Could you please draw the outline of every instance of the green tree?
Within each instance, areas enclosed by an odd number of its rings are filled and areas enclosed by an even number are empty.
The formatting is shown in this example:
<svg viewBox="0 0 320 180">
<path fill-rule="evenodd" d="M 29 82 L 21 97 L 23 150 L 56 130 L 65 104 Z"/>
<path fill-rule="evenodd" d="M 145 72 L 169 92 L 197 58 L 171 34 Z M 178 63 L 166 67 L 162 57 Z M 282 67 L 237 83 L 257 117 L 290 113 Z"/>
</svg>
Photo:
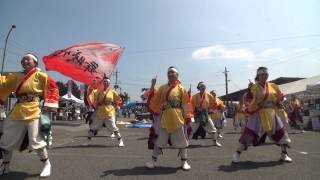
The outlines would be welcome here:
<svg viewBox="0 0 320 180">
<path fill-rule="evenodd" d="M 66 94 L 67 94 L 68 88 L 68 82 L 64 83 L 60 81 L 57 81 L 56 84 L 58 87 L 60 96 L 62 96 Z M 80 98 L 80 89 L 78 85 L 73 81 L 71 81 L 71 92 L 75 97 Z"/>
<path fill-rule="evenodd" d="M 142 93 L 140 97 L 142 100 L 143 101 L 145 101 L 147 99 L 144 94 L 146 94 L 144 93 L 150 89 L 148 88 L 142 88 L 141 91 Z"/>
<path fill-rule="evenodd" d="M 59 81 L 57 81 L 56 84 L 58 87 L 60 96 L 62 96 L 66 94 L 67 94 L 67 87 L 63 82 Z"/>
<path fill-rule="evenodd" d="M 80 98 L 80 89 L 78 85 L 72 80 L 71 79 L 72 84 L 71 85 L 71 92 L 75 97 Z"/>
<path fill-rule="evenodd" d="M 126 104 L 127 104 L 130 99 L 130 98 L 127 92 L 124 92 L 120 94 L 120 96 L 122 99 L 125 105 Z"/>
</svg>

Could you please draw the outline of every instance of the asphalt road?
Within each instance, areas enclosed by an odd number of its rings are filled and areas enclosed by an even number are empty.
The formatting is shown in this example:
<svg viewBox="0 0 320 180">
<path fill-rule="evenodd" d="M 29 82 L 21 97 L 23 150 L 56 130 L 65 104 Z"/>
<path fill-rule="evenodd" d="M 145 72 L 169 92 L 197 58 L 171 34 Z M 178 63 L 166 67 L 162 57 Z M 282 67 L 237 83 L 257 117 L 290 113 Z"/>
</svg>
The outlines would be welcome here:
<svg viewBox="0 0 320 180">
<path fill-rule="evenodd" d="M 151 160 L 151 152 L 147 148 L 147 141 L 148 129 L 139 129 L 127 128 L 120 126 L 126 147 L 121 148 L 117 147 L 117 141 L 113 140 L 109 137 L 110 133 L 105 129 L 99 132 L 98 136 L 93 139 L 91 147 L 80 147 L 87 133 L 87 125 L 75 126 L 68 126 L 60 125 L 54 127 L 54 147 L 49 151 L 53 169 L 51 177 L 46 179 L 58 180 L 65 179 L 71 180 L 104 179 L 146 179 L 157 179 L 161 180 L 180 179 L 213 179 L 217 180 L 221 179 L 226 180 L 233 179 L 242 180 L 280 180 L 316 180 L 320 179 L 320 133 L 309 131 L 303 134 L 290 133 L 293 143 L 289 153 L 295 162 L 287 164 L 279 163 L 280 148 L 274 145 L 270 144 L 257 147 L 250 147 L 248 151 L 244 152 L 241 157 L 241 163 L 235 165 L 231 163 L 231 157 L 238 145 L 239 133 L 233 133 L 231 127 L 227 127 L 224 131 L 223 147 L 220 148 L 212 146 L 212 140 L 208 139 L 200 140 L 191 140 L 191 144 L 189 150 L 189 162 L 192 168 L 190 171 L 183 171 L 179 168 L 180 162 L 175 149 L 168 149 L 164 150 L 164 155 L 159 157 L 157 169 L 149 170 L 144 167 L 145 162 Z M 38 179 L 42 165 L 35 154 L 26 152 L 21 153 L 15 152 L 11 167 L 11 173 L 0 178 L 2 180 Z"/>
</svg>

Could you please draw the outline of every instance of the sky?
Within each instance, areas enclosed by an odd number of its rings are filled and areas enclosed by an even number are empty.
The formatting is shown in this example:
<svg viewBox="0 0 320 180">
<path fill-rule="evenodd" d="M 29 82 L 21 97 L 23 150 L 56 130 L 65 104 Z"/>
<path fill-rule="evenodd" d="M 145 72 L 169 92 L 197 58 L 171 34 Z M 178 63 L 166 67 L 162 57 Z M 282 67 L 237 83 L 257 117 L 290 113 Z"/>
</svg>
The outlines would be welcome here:
<svg viewBox="0 0 320 180">
<path fill-rule="evenodd" d="M 247 87 L 248 79 L 253 80 L 258 66 L 265 66 L 269 68 L 270 80 L 279 77 L 311 77 L 320 74 L 320 11 L 320 0 L 270 0 L 266 1 L 246 0 L 237 1 L 231 0 L 129 0 L 57 0 L 53 1 L 45 0 L 30 0 L 26 1 L 12 0 L 0 0 L 0 55 L 2 60 L 5 38 L 12 24 L 18 27 L 11 32 L 7 48 L 5 71 L 21 71 L 20 59 L 27 52 L 33 52 L 40 58 L 59 49 L 65 48 L 79 43 L 98 42 L 106 42 L 116 44 L 126 48 L 117 65 L 122 90 L 128 92 L 132 100 L 139 100 L 141 93 L 141 88 L 149 87 L 152 78 L 157 76 L 157 86 L 167 82 L 166 72 L 169 66 L 176 66 L 180 73 L 180 80 L 186 88 L 192 87 L 192 92 L 196 93 L 196 86 L 199 81 L 205 81 L 209 90 L 215 90 L 218 95 L 225 95 L 225 77 L 223 73 L 225 66 L 228 70 L 229 86 L 229 93 Z M 66 82 L 68 78 L 55 72 L 48 72 L 54 79 Z M 39 66 L 44 69 L 42 61 Z"/>
</svg>

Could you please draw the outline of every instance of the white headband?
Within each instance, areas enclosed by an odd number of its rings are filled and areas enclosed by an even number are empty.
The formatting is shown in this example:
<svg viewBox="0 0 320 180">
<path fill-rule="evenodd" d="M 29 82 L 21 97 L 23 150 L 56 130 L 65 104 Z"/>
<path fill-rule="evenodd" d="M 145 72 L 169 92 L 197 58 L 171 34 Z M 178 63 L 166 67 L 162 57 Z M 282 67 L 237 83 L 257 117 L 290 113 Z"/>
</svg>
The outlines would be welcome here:
<svg viewBox="0 0 320 180">
<path fill-rule="evenodd" d="M 206 84 L 203 82 L 199 82 L 197 86 L 197 87 L 201 87 L 199 86 L 203 84 L 204 85 Z"/>
<path fill-rule="evenodd" d="M 108 78 L 106 78 L 102 81 L 107 80 L 110 84 L 110 79 Z"/>
<path fill-rule="evenodd" d="M 257 71 L 257 75 L 266 74 L 268 74 L 268 70 L 266 69 L 261 69 Z"/>
<path fill-rule="evenodd" d="M 37 57 L 32 54 L 28 53 L 29 54 L 24 55 L 23 58 L 27 57 L 31 57 L 36 63 L 38 63 L 38 59 L 36 58 Z"/>
<path fill-rule="evenodd" d="M 171 66 L 168 70 L 168 72 L 170 71 L 177 72 L 175 73 L 179 74 L 178 70 L 176 68 L 172 67 Z"/>
</svg>

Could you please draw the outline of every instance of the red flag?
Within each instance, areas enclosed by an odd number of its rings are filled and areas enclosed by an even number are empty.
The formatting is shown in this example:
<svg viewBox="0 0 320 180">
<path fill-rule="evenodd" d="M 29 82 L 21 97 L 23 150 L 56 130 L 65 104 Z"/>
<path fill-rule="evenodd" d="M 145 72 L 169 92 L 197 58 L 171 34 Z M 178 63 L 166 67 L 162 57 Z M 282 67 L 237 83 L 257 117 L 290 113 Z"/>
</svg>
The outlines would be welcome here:
<svg viewBox="0 0 320 180">
<path fill-rule="evenodd" d="M 85 44 L 79 44 L 71 47 L 56 51 L 48 56 L 43 56 L 43 61 L 45 65 L 45 69 L 48 71 L 56 71 L 75 80 L 83 83 L 88 85 L 92 84 L 93 80 L 100 80 L 105 76 L 110 77 L 111 74 L 118 61 L 118 60 L 124 49 L 116 45 L 105 43 L 87 43 Z"/>
</svg>

